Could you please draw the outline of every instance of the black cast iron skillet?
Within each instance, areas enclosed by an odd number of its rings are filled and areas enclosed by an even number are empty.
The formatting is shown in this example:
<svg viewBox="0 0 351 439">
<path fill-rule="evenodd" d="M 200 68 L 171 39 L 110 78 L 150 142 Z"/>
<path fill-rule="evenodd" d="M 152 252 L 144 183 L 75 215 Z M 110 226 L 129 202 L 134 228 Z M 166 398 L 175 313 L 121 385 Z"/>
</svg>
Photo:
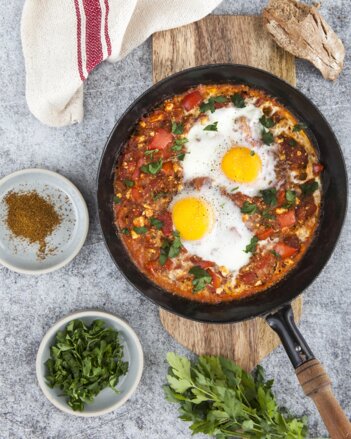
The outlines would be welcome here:
<svg viewBox="0 0 351 439">
<path fill-rule="evenodd" d="M 332 394 L 329 379 L 311 351 L 295 324 L 290 303 L 310 285 L 326 264 L 333 251 L 342 228 L 347 205 L 347 178 L 344 160 L 340 147 L 328 123 L 312 102 L 296 89 L 277 77 L 265 71 L 243 65 L 219 64 L 197 67 L 182 71 L 167 78 L 154 85 L 143 94 L 129 107 L 116 124 L 107 142 L 100 164 L 98 179 L 98 201 L 99 217 L 105 241 L 112 258 L 121 271 L 137 290 L 156 304 L 169 311 L 185 318 L 208 323 L 220 323 L 237 322 L 261 315 L 279 335 L 306 394 L 313 398 L 332 437 L 337 438 L 351 437 L 351 425 Z M 169 293 L 156 285 L 140 272 L 130 258 L 115 229 L 112 209 L 114 172 L 116 161 L 123 147 L 132 133 L 137 122 L 142 115 L 150 111 L 167 97 L 183 92 L 196 85 L 211 83 L 244 83 L 264 90 L 276 98 L 300 119 L 306 122 L 325 169 L 322 175 L 323 193 L 322 215 L 317 233 L 311 245 L 297 267 L 278 283 L 264 292 L 245 299 L 219 304 L 208 304 L 191 301 Z"/>
</svg>

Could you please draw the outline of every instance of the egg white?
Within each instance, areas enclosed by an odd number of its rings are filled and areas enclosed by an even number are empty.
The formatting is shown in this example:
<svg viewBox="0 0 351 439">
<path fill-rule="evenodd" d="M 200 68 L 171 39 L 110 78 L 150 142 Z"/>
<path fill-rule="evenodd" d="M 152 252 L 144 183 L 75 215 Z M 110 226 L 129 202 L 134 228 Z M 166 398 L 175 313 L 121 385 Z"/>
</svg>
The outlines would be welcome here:
<svg viewBox="0 0 351 439">
<path fill-rule="evenodd" d="M 246 195 L 253 196 L 257 195 L 259 191 L 274 185 L 276 179 L 275 168 L 277 149 L 277 144 L 268 145 L 262 144 L 261 135 L 263 127 L 258 120 L 264 113 L 252 103 L 247 103 L 245 108 L 237 108 L 233 106 L 218 109 L 213 113 L 208 112 L 208 121 L 203 125 L 199 120 L 192 126 L 187 135 L 188 140 L 186 144 L 187 150 L 183 163 L 183 169 L 184 181 L 189 181 L 197 177 L 209 177 L 215 185 L 222 186 L 229 192 L 235 188 Z M 221 167 L 221 161 L 226 152 L 235 145 L 248 147 L 260 156 L 262 168 L 255 181 L 247 183 L 238 183 L 227 178 Z M 242 116 L 246 117 L 251 131 L 252 136 L 247 136 L 241 128 L 239 119 Z M 205 131 L 204 126 L 217 122 L 217 131 Z"/>
<path fill-rule="evenodd" d="M 242 220 L 240 209 L 227 197 L 221 194 L 218 188 L 203 186 L 199 191 L 186 189 L 173 198 L 170 208 L 179 200 L 186 197 L 195 197 L 203 199 L 210 208 L 212 215 L 212 227 L 201 239 L 192 241 L 181 239 L 183 245 L 190 254 L 195 255 L 203 259 L 215 262 L 217 265 L 226 267 L 235 274 L 245 265 L 249 262 L 251 254 L 243 252 L 250 241 L 253 235 L 248 229 Z"/>
</svg>

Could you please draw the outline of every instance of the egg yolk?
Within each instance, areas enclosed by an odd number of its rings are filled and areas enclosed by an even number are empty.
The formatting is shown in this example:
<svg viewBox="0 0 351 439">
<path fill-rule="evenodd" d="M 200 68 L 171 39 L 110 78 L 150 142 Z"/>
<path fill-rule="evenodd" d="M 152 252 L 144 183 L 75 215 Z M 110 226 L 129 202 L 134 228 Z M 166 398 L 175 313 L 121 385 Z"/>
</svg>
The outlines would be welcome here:
<svg viewBox="0 0 351 439">
<path fill-rule="evenodd" d="M 221 163 L 221 167 L 224 173 L 229 179 L 239 183 L 245 183 L 254 181 L 257 178 L 262 166 L 261 160 L 258 154 L 246 147 L 235 146 L 228 151 L 224 156 Z"/>
<path fill-rule="evenodd" d="M 180 233 L 180 237 L 185 240 L 197 240 L 203 237 L 210 228 L 212 219 L 211 210 L 207 203 L 201 199 L 194 197 L 186 197 L 174 203 L 172 210 L 172 218 L 175 229 Z"/>
</svg>

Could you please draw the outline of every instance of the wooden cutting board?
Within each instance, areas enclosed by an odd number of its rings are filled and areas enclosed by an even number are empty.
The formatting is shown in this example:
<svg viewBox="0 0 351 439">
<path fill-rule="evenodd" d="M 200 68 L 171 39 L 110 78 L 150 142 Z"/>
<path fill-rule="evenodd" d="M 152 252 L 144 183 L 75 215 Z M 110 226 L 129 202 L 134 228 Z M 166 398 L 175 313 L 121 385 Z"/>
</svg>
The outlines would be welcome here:
<svg viewBox="0 0 351 439">
<path fill-rule="evenodd" d="M 234 63 L 251 65 L 269 71 L 294 85 L 296 84 L 295 65 L 294 57 L 281 49 L 275 44 L 264 28 L 261 17 L 249 16 L 209 16 L 197 22 L 178 28 L 157 33 L 153 35 L 153 80 L 156 82 L 173 73 L 194 66 L 211 63 Z M 205 354 L 222 355 L 235 361 L 247 370 L 251 370 L 267 355 L 280 344 L 278 338 L 262 318 L 253 319 L 242 323 L 218 325 L 198 323 L 179 317 L 160 309 L 160 319 L 166 330 L 181 344 L 197 354 Z M 302 299 L 298 298 L 294 304 L 295 315 L 298 320 L 301 314 L 302 306 Z"/>
</svg>

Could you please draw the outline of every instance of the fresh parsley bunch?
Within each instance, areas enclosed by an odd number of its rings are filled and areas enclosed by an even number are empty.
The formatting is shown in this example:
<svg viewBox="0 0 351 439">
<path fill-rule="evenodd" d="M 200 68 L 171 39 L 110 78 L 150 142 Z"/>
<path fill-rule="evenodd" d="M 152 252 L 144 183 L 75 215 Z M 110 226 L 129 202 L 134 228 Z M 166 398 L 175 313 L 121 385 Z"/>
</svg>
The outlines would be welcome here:
<svg viewBox="0 0 351 439">
<path fill-rule="evenodd" d="M 59 331 L 56 335 L 55 343 L 51 348 L 51 357 L 46 361 L 47 372 L 46 377 L 47 383 L 51 388 L 58 387 L 62 390 L 62 394 L 68 398 L 68 405 L 74 410 L 83 411 L 85 403 L 91 403 L 96 395 L 105 388 L 109 387 L 118 394 L 120 392 L 115 388 L 120 378 L 128 372 L 128 363 L 122 361 L 123 355 L 123 347 L 119 340 L 119 332 L 112 328 L 105 328 L 105 322 L 97 319 L 87 326 L 80 320 L 72 320 L 66 327 L 64 331 Z"/>
<path fill-rule="evenodd" d="M 194 434 L 203 433 L 214 436 L 218 439 L 235 438 L 260 439 L 301 439 L 306 437 L 307 431 L 305 419 L 294 418 L 285 413 L 279 408 L 271 390 L 273 381 L 265 381 L 262 367 L 258 366 L 254 377 L 247 373 L 233 362 L 222 357 L 208 356 L 199 356 L 196 362 L 190 362 L 187 358 L 179 356 L 174 353 L 168 353 L 167 360 L 170 366 L 167 378 L 169 384 L 164 386 L 165 395 L 167 400 L 179 404 L 180 418 L 185 421 L 192 422 L 190 428 Z"/>
</svg>

